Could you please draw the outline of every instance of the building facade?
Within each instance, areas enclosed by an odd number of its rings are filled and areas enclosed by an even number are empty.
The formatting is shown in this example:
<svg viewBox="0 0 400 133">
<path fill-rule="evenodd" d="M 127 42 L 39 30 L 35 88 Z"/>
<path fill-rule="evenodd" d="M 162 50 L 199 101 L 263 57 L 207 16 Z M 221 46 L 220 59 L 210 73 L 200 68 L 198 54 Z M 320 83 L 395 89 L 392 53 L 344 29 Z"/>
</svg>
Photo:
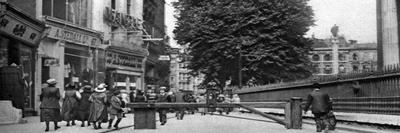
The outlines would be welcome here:
<svg viewBox="0 0 400 133">
<path fill-rule="evenodd" d="M 42 40 L 45 30 L 45 24 L 27 13 L 11 2 L 1 1 L 0 4 L 0 73 L 0 87 L 1 89 L 0 100 L 11 100 L 14 107 L 24 110 L 24 113 L 35 113 L 35 109 L 38 105 L 38 96 L 37 89 L 34 87 L 37 85 L 35 77 L 39 74 L 35 72 L 37 69 L 36 63 L 38 59 L 37 55 L 38 55 L 37 49 L 41 40 Z M 0 117 L 2 118 L 1 114 L 5 114 L 1 112 Z"/>
<path fill-rule="evenodd" d="M 129 91 L 136 88 L 142 89 L 144 86 L 144 60 L 147 53 L 146 49 L 143 46 L 142 33 L 144 29 L 142 25 L 143 21 L 142 17 L 143 9 L 143 0 L 110 0 L 108 1 L 97 1 L 93 3 L 93 22 L 93 29 L 104 32 L 104 39 L 103 43 L 107 46 L 104 53 L 98 58 L 105 64 L 104 69 L 104 82 L 112 88 L 125 89 Z"/>
<path fill-rule="evenodd" d="M 172 91 L 184 90 L 185 91 L 192 91 L 196 94 L 200 92 L 200 93 L 205 91 L 200 90 L 199 86 L 200 84 L 203 80 L 203 76 L 201 75 L 195 77 L 195 76 L 190 75 L 190 71 L 187 67 L 190 62 L 189 63 L 190 56 L 185 53 L 182 49 L 178 48 L 173 48 L 170 53 L 170 69 L 171 73 L 170 76 L 170 86 L 172 89 Z"/>
<path fill-rule="evenodd" d="M 350 42 L 347 42 L 344 37 L 339 37 L 338 48 L 338 52 L 337 50 L 338 59 L 334 61 L 331 39 L 314 39 L 313 42 L 312 49 L 310 53 L 309 57 L 312 63 L 312 73 L 315 75 L 334 75 L 334 69 L 333 65 L 335 61 L 338 65 L 338 68 L 336 68 L 339 74 L 354 72 L 374 70 L 377 69 L 377 48 L 376 43 L 358 43 L 354 40 L 350 40 Z"/>
</svg>

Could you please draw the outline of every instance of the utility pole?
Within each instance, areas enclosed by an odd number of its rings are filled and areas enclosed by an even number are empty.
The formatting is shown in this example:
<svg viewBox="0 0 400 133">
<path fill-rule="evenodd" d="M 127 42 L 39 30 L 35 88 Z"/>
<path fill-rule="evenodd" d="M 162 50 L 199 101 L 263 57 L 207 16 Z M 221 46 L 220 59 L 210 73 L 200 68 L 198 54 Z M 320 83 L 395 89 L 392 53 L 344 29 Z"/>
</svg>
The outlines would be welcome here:
<svg viewBox="0 0 400 133">
<path fill-rule="evenodd" d="M 242 67 L 242 58 L 241 60 L 242 57 L 241 44 L 239 46 L 239 50 L 238 65 L 238 75 L 239 89 L 242 89 L 242 69 L 241 71 Z"/>
</svg>

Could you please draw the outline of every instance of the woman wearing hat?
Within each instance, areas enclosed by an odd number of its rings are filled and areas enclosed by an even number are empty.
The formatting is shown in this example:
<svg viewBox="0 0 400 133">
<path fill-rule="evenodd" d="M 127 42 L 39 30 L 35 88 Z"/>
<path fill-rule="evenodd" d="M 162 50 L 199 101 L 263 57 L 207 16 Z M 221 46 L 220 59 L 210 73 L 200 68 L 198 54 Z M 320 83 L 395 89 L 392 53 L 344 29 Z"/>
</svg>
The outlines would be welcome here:
<svg viewBox="0 0 400 133">
<path fill-rule="evenodd" d="M 57 124 L 61 119 L 60 110 L 60 106 L 59 102 L 60 98 L 60 93 L 59 89 L 55 87 L 56 83 L 57 83 L 55 79 L 50 79 L 46 81 L 48 85 L 48 87 L 43 88 L 40 98 L 42 100 L 40 106 L 40 120 L 41 122 L 45 122 L 46 126 L 45 132 L 49 131 L 49 122 L 52 121 L 54 122 L 54 129 L 56 130 L 59 128 Z"/>
<path fill-rule="evenodd" d="M 79 101 L 77 109 L 77 113 L 76 115 L 78 120 L 82 122 L 81 127 L 83 127 L 85 126 L 84 122 L 87 121 L 88 126 L 90 126 L 90 124 L 88 120 L 89 116 L 90 104 L 89 97 L 91 96 L 92 92 L 92 88 L 90 84 L 88 84 L 84 86 L 82 90 L 84 91 L 80 93 L 81 97 L 80 101 Z"/>
<path fill-rule="evenodd" d="M 75 119 L 76 109 L 78 105 L 78 101 L 81 97 L 80 93 L 76 90 L 75 91 L 75 86 L 70 84 L 67 84 L 65 88 L 65 90 L 62 96 L 63 96 L 62 113 L 61 112 L 63 120 L 67 122 L 67 125 L 65 126 L 70 126 L 70 121 L 72 121 L 72 125 L 75 125 Z"/>
<path fill-rule="evenodd" d="M 106 89 L 104 84 L 100 84 L 99 86 L 95 88 L 95 92 L 89 97 L 89 100 L 91 103 L 89 117 L 89 122 L 93 122 L 94 125 L 93 125 L 95 129 L 101 129 L 101 123 L 109 121 L 107 119 L 107 110 L 106 105 L 105 105 L 107 101 L 107 97 L 105 93 Z M 95 124 L 97 123 L 98 125 Z"/>
</svg>

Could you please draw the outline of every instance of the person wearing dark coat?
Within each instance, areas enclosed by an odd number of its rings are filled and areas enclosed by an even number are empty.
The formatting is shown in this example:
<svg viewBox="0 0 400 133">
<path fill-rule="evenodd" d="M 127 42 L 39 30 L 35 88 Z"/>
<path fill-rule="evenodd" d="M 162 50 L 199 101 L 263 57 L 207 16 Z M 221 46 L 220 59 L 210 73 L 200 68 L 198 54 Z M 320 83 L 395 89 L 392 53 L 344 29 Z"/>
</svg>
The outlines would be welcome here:
<svg viewBox="0 0 400 133">
<path fill-rule="evenodd" d="M 66 126 L 70 126 L 70 121 L 72 121 L 72 125 L 75 125 L 75 118 L 76 110 L 78 105 L 78 101 L 81 97 L 80 93 L 76 90 L 75 91 L 75 86 L 71 85 L 72 84 L 67 84 L 65 88 L 65 90 L 62 97 L 63 97 L 62 112 L 61 112 L 63 120 L 67 122 Z"/>
<path fill-rule="evenodd" d="M 141 90 L 137 90 L 137 93 L 135 97 L 134 98 L 134 102 L 147 102 L 147 98 Z"/>
<path fill-rule="evenodd" d="M 85 126 L 84 122 L 87 121 L 88 126 L 90 126 L 90 122 L 88 120 L 90 111 L 90 104 L 89 98 L 92 93 L 92 87 L 89 85 L 85 85 L 83 88 L 83 89 L 81 93 L 80 92 L 81 98 L 78 104 L 76 117 L 78 118 L 76 119 L 82 122 L 81 127 L 83 127 Z"/>
<path fill-rule="evenodd" d="M 109 121 L 108 129 L 110 129 L 113 121 L 116 117 L 117 119 L 114 125 L 114 128 L 118 129 L 119 128 L 118 125 L 122 119 L 123 117 L 122 115 L 123 111 L 122 102 L 121 98 L 120 100 L 121 94 L 120 90 L 117 90 L 113 92 L 113 96 L 111 97 L 109 109 L 108 108 L 110 118 Z"/>
<path fill-rule="evenodd" d="M 329 114 L 332 109 L 332 105 L 331 104 L 329 95 L 320 91 L 319 86 L 318 84 L 314 84 L 315 89 L 314 90 L 314 91 L 309 94 L 307 98 L 307 102 L 304 109 L 305 114 L 308 110 L 311 105 L 311 110 L 314 116 L 314 117 L 316 124 L 316 128 L 317 132 L 321 132 L 324 128 L 325 130 L 326 125 L 330 128 L 328 129 L 332 129 L 331 125 L 329 124 L 328 117 L 328 112 Z"/>
<path fill-rule="evenodd" d="M 176 93 L 175 92 L 175 97 L 174 102 L 179 103 L 184 103 L 185 101 L 183 97 L 184 97 L 184 93 L 180 91 Z M 176 116 L 178 120 L 182 120 L 184 116 L 186 108 L 176 108 Z"/>
<path fill-rule="evenodd" d="M 164 87 L 160 87 L 160 94 L 159 94 L 156 96 L 157 102 L 163 103 L 164 102 L 168 102 L 168 96 L 165 91 L 166 88 Z M 168 109 L 164 108 L 159 108 L 158 110 L 160 122 L 161 122 L 161 125 L 165 125 L 167 121 L 167 115 L 166 117 Z"/>
<path fill-rule="evenodd" d="M 95 88 L 95 92 L 89 97 L 89 101 L 91 102 L 90 109 L 89 118 L 89 122 L 92 122 L 94 127 L 94 129 L 101 129 L 101 123 L 105 123 L 108 122 L 107 109 L 106 103 L 107 101 L 107 97 L 105 93 L 106 89 L 105 88 L 105 84 L 100 84 L 99 86 Z M 97 126 L 96 124 L 97 122 Z"/>
<path fill-rule="evenodd" d="M 60 107 L 59 101 L 60 99 L 60 93 L 59 89 L 55 87 L 55 86 L 57 82 L 55 79 L 50 79 L 46 81 L 48 85 L 48 87 L 43 88 L 40 97 L 41 101 L 40 108 L 40 120 L 41 122 L 45 122 L 46 126 L 45 132 L 49 131 L 49 122 L 52 121 L 54 122 L 54 128 L 56 131 L 59 127 L 60 128 L 57 124 L 60 120 L 61 122 Z"/>
</svg>

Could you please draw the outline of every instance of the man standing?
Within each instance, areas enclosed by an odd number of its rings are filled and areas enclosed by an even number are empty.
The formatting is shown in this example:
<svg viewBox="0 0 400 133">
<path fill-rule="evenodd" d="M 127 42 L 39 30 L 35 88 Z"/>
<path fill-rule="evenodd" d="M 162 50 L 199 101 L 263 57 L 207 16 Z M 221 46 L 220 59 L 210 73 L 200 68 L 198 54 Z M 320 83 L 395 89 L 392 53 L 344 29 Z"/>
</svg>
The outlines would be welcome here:
<svg viewBox="0 0 400 133">
<path fill-rule="evenodd" d="M 178 103 L 183 103 L 185 102 L 183 96 L 184 98 L 184 93 L 180 91 L 178 91 L 175 95 L 175 102 Z M 184 116 L 184 114 L 185 108 L 176 108 L 176 115 L 178 120 L 182 120 Z"/>
<path fill-rule="evenodd" d="M 160 94 L 159 94 L 156 96 L 157 100 L 157 102 L 161 102 L 160 103 L 164 102 L 168 102 L 167 97 L 168 99 L 168 97 L 165 91 L 166 87 L 160 87 Z M 167 121 L 167 115 L 166 117 L 168 109 L 163 108 L 159 108 L 158 110 L 160 122 L 161 122 L 161 125 L 165 125 L 165 124 Z"/>
<path fill-rule="evenodd" d="M 329 95 L 320 91 L 320 87 L 318 83 L 316 83 L 313 85 L 315 89 L 308 95 L 307 101 L 306 105 L 304 109 L 305 113 L 307 112 L 311 104 L 311 110 L 314 116 L 314 117 L 316 124 L 317 132 L 321 132 L 327 125 L 330 131 L 331 130 L 333 129 L 333 125 L 329 124 L 328 119 L 328 115 L 332 109 L 332 105 L 331 104 Z"/>
</svg>

